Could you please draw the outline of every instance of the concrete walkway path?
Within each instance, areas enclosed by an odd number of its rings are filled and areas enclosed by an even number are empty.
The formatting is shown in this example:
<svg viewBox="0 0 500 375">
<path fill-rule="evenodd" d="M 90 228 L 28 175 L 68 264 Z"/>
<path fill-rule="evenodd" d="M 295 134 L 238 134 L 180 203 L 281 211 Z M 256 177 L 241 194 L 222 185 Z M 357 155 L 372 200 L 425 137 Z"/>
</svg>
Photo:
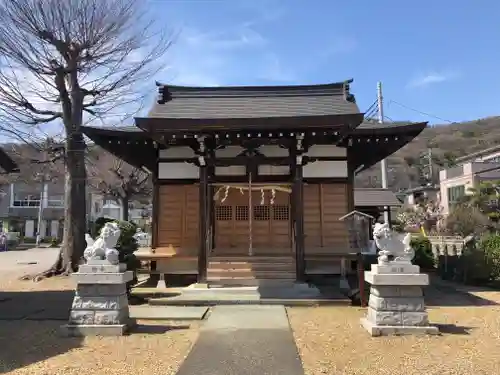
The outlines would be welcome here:
<svg viewBox="0 0 500 375">
<path fill-rule="evenodd" d="M 177 375 L 305 375 L 289 324 L 284 306 L 239 306 L 215 306 L 202 329 L 199 337 L 192 350 L 178 371 Z"/>
</svg>

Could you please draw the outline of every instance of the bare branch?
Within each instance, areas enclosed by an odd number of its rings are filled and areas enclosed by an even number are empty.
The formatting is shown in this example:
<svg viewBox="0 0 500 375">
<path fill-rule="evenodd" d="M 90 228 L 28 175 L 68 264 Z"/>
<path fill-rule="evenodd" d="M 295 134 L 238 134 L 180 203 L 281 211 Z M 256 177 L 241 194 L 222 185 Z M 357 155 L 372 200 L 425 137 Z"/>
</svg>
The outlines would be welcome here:
<svg viewBox="0 0 500 375">
<path fill-rule="evenodd" d="M 95 150 L 89 151 L 89 155 L 87 161 L 87 168 L 89 179 L 89 184 L 93 189 L 106 196 L 112 197 L 118 201 L 125 199 L 128 200 L 148 196 L 150 196 L 152 189 L 152 183 L 150 175 L 140 169 L 131 166 L 110 154 L 99 149 L 99 151 Z"/>
<path fill-rule="evenodd" d="M 174 34 L 155 29 L 154 22 L 148 19 L 146 9 L 140 0 L 10 0 L 0 3 L 0 117 L 5 123 L 14 128 L 20 123 L 32 126 L 61 120 L 67 132 L 74 126 L 75 113 L 79 113 L 78 118 L 85 112 L 93 119 L 104 121 L 106 117 L 114 115 L 118 107 L 126 107 L 132 104 L 139 106 L 144 94 L 138 90 L 131 90 L 135 84 L 142 86 L 160 68 L 154 64 L 159 57 L 163 56 L 174 40 Z"/>
<path fill-rule="evenodd" d="M 24 157 L 25 163 L 49 171 L 55 165 L 62 165 L 61 171 L 65 181 L 65 215 L 63 249 L 64 253 L 48 274 L 68 273 L 76 269 L 85 246 L 86 214 L 85 191 L 89 174 L 91 186 L 123 199 L 142 193 L 142 185 L 148 186 L 140 171 L 135 171 L 124 165 L 116 172 L 84 164 L 91 153 L 86 147 L 82 130 L 82 124 L 94 121 L 106 122 L 108 118 L 124 117 L 119 108 L 125 108 L 127 113 L 134 113 L 131 105 L 139 107 L 144 94 L 141 89 L 159 68 L 154 64 L 172 44 L 172 35 L 155 29 L 153 23 L 147 19 L 147 2 L 140 0 L 9 0 L 0 2 L 0 133 L 19 139 L 42 139 L 35 148 L 45 148 L 44 138 L 62 137 L 64 153 L 58 154 L 49 152 L 34 156 Z"/>
</svg>

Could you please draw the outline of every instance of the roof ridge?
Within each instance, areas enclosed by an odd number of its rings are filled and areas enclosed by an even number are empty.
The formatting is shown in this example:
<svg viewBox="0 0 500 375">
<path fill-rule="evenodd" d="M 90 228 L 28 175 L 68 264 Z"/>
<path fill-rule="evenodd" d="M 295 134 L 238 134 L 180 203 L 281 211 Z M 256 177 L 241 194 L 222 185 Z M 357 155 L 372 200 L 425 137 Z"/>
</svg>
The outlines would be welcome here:
<svg viewBox="0 0 500 375">
<path fill-rule="evenodd" d="M 158 88 L 159 96 L 158 104 L 163 104 L 175 98 L 230 97 L 236 97 L 240 98 L 249 97 L 281 97 L 319 95 L 343 95 L 346 101 L 355 102 L 355 98 L 350 92 L 350 83 L 354 81 L 351 79 L 335 83 L 323 84 L 297 85 L 261 86 L 230 86 L 208 87 L 186 86 L 168 85 L 156 82 Z"/>
<path fill-rule="evenodd" d="M 217 86 L 194 86 L 180 85 L 166 84 L 156 81 L 155 83 L 157 87 L 168 87 L 173 89 L 191 91 L 208 91 L 231 90 L 247 90 L 282 89 L 324 88 L 335 86 L 343 86 L 352 83 L 353 79 L 352 78 L 346 80 L 328 83 L 318 84 L 311 84 L 289 85 L 239 85 Z"/>
</svg>

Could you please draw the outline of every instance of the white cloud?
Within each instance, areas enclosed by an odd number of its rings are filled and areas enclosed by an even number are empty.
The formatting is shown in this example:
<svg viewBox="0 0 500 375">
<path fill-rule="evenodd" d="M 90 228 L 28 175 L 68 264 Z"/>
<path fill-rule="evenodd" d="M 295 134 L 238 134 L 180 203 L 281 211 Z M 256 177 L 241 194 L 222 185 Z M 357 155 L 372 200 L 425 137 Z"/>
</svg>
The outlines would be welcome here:
<svg viewBox="0 0 500 375">
<path fill-rule="evenodd" d="M 408 87 L 413 88 L 423 88 L 427 87 L 431 85 L 437 84 L 453 80 L 459 77 L 459 72 L 456 70 L 447 70 L 445 71 L 433 71 L 423 74 L 418 75 L 408 83 Z"/>
<path fill-rule="evenodd" d="M 241 24 L 236 27 L 223 30 L 208 31 L 191 28 L 184 28 L 166 57 L 169 63 L 169 69 L 161 76 L 160 80 L 170 83 L 182 85 L 205 86 L 217 86 L 227 84 L 233 79 L 232 75 L 241 75 L 239 63 L 241 58 L 249 55 L 258 60 L 264 53 L 268 43 L 267 39 L 256 30 L 245 24 Z M 263 62 L 257 61 L 257 67 Z M 251 75 L 252 72 L 245 72 Z"/>
<path fill-rule="evenodd" d="M 264 63 L 261 71 L 257 73 L 258 78 L 271 81 L 286 82 L 291 82 L 297 80 L 297 75 L 290 66 L 285 66 L 277 54 L 270 52 L 263 57 Z"/>
</svg>

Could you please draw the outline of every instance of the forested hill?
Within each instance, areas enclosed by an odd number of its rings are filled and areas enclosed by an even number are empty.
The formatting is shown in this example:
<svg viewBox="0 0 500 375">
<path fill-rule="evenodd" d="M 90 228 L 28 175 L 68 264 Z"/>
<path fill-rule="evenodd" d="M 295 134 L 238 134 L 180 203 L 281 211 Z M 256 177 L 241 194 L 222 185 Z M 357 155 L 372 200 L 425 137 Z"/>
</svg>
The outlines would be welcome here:
<svg viewBox="0 0 500 375">
<path fill-rule="evenodd" d="M 438 170 L 448 165 L 452 165 L 454 158 L 500 144 L 500 116 L 467 122 L 430 126 L 409 144 L 388 158 L 389 176 L 390 187 L 394 190 L 404 189 L 420 185 L 419 176 L 422 170 L 428 171 L 425 167 L 426 160 L 419 157 L 431 148 L 434 171 L 434 179 L 438 179 Z M 356 177 L 356 187 L 375 187 L 380 186 L 380 164 L 373 167 Z"/>
</svg>

